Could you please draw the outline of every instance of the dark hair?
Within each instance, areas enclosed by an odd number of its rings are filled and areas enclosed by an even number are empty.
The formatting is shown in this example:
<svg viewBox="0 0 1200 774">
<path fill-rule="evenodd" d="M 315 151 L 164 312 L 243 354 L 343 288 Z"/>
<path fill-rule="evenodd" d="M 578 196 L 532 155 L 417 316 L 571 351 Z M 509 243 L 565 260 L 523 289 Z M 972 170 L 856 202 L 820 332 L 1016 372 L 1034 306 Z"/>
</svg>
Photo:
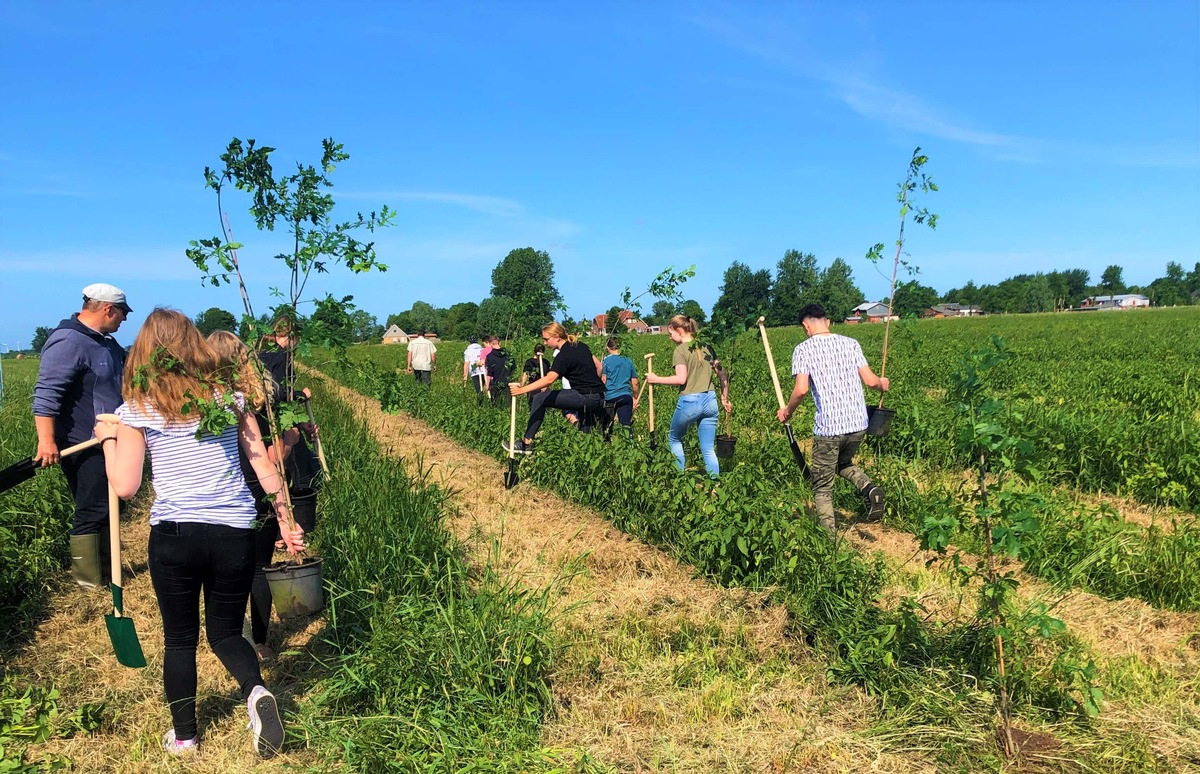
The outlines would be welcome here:
<svg viewBox="0 0 1200 774">
<path fill-rule="evenodd" d="M 545 343 L 539 343 L 534 346 L 533 351 L 535 355 L 542 353 L 544 354 L 546 350 Z"/>
<path fill-rule="evenodd" d="M 824 308 L 821 304 L 812 303 L 805 306 L 801 311 L 799 315 L 799 321 L 802 325 L 806 319 L 827 319 L 827 314 Z"/>
<path fill-rule="evenodd" d="M 468 342 L 474 344 L 474 343 L 478 343 L 478 337 L 474 335 L 472 335 L 468 337 Z"/>
<path fill-rule="evenodd" d="M 612 336 L 607 339 L 606 348 L 610 350 L 620 350 L 620 344 L 618 340 L 615 336 Z"/>
<path fill-rule="evenodd" d="M 418 336 L 424 336 L 426 335 L 426 331 L 424 328 L 420 328 L 417 332 Z"/>
</svg>

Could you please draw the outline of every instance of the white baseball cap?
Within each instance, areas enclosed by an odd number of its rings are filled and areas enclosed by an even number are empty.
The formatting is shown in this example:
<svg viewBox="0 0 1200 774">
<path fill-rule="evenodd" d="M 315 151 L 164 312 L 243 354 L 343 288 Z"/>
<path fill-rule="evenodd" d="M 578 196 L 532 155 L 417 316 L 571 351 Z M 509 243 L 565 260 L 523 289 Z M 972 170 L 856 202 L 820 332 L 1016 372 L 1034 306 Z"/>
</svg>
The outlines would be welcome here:
<svg viewBox="0 0 1200 774">
<path fill-rule="evenodd" d="M 110 303 L 128 314 L 132 311 L 127 302 L 125 293 L 113 285 L 105 283 L 94 283 L 83 288 L 82 294 L 85 301 L 92 300 Z"/>
</svg>

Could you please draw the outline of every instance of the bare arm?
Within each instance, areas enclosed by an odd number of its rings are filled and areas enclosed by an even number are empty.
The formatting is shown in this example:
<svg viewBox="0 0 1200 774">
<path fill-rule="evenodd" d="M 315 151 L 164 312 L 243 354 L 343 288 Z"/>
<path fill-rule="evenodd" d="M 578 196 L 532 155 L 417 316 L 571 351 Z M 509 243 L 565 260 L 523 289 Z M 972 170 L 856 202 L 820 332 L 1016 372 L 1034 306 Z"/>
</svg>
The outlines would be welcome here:
<svg viewBox="0 0 1200 774">
<path fill-rule="evenodd" d="M 658 384 L 674 386 L 685 386 L 687 379 L 688 371 L 686 363 L 675 364 L 675 374 L 672 376 L 668 376 L 653 374 L 647 374 L 646 381 L 649 384 Z"/>
<path fill-rule="evenodd" d="M 268 456 L 268 452 L 259 433 L 257 422 L 247 414 L 239 412 L 239 442 L 265 494 L 271 499 L 279 525 L 281 536 L 290 553 L 294 554 L 304 549 L 303 531 L 298 525 L 294 525 L 294 529 L 290 531 L 286 499 L 282 495 L 285 484 L 277 469 Z"/>
<path fill-rule="evenodd" d="M 875 374 L 869 365 L 864 365 L 858 369 L 859 376 L 866 387 L 882 392 L 886 392 L 889 388 L 889 380 L 885 377 L 880 377 Z"/>
<path fill-rule="evenodd" d="M 95 437 L 100 438 L 105 460 L 105 468 L 109 483 L 120 498 L 126 500 L 134 496 L 141 486 L 146 448 L 144 430 L 132 428 L 123 423 L 97 422 L 95 428 Z"/>
<path fill-rule="evenodd" d="M 787 422 L 791 417 L 809 391 L 810 386 L 808 374 L 804 373 L 796 374 L 795 384 L 787 405 L 778 411 L 777 415 L 781 422 Z"/>
<path fill-rule="evenodd" d="M 61 460 L 58 447 L 54 437 L 54 417 L 44 416 L 34 416 L 38 440 L 38 445 L 34 460 L 44 468 L 58 463 Z"/>
<path fill-rule="evenodd" d="M 557 373 L 551 370 L 543 377 L 525 386 L 523 386 L 518 383 L 510 383 L 510 394 L 515 395 L 519 395 L 537 391 L 550 386 L 561 377 Z"/>
</svg>

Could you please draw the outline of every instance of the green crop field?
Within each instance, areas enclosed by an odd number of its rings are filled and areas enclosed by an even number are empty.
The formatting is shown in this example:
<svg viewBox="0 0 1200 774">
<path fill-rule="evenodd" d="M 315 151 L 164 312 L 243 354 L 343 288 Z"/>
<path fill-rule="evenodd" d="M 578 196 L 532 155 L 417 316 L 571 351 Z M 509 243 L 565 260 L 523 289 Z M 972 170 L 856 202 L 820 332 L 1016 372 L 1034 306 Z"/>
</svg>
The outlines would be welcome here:
<svg viewBox="0 0 1200 774">
<path fill-rule="evenodd" d="M 1200 312 L 1183 310 L 907 321 L 893 325 L 886 370 L 894 385 L 886 404 L 898 412 L 890 436 L 872 440 L 861 455 L 868 472 L 888 490 L 887 529 L 923 537 L 947 515 L 980 508 L 965 485 L 973 461 L 958 442 L 965 428 L 947 389 L 966 366 L 965 353 L 1002 348 L 1008 357 L 985 374 L 987 393 L 1002 404 L 1029 457 L 1002 495 L 1024 507 L 1015 559 L 1050 590 L 1083 589 L 1114 600 L 1137 597 L 1165 610 L 1200 611 L 1200 538 L 1192 518 L 1200 488 L 1194 451 L 1200 431 L 1194 400 Z M 693 435 L 687 450 L 691 468 L 680 475 L 664 442 L 648 450 L 645 399 L 636 419 L 636 441 L 581 434 L 555 418 L 546 423 L 534 455 L 520 463 L 523 478 L 606 513 L 617 526 L 669 550 L 720 583 L 774 589 L 806 636 L 830 653 L 832 673 L 886 698 L 887 711 L 943 724 L 954 705 L 960 722 L 979 722 L 990 706 L 985 694 L 997 684 L 990 670 L 990 631 L 978 617 L 943 621 L 914 598 L 882 594 L 898 577 L 886 557 L 829 539 L 803 514 L 812 492 L 793 464 L 774 414 L 775 399 L 756 330 L 721 346 L 732 375 L 732 433 L 738 437 L 736 456 L 715 487 L 703 476 Z M 508 429 L 507 406 L 481 405 L 462 379 L 462 343 L 443 342 L 432 389 L 420 388 L 403 370 L 404 346 L 353 346 L 344 358 L 317 351 L 311 361 L 347 384 L 378 398 L 386 409 L 408 411 L 468 445 L 499 457 Z M 1100 709 L 1100 693 L 1122 694 L 1071 632 L 1048 623 L 1036 602 L 1013 618 L 1042 636 L 1016 640 L 1007 665 L 1012 696 L 1027 718 L 1084 718 Z M 625 336 L 626 353 L 644 369 L 643 355 L 653 350 L 659 373 L 669 367 L 672 344 L 666 336 Z M 791 350 L 804 335 L 798 327 L 770 330 L 773 353 L 787 390 Z M 839 326 L 838 331 L 858 338 L 877 373 L 880 369 L 883 326 Z M 952 545 L 969 552 L 985 549 L 981 535 L 959 524 L 948 534 Z M 660 387 L 657 393 L 659 439 L 664 438 L 676 393 Z M 835 503 L 846 518 L 861 510 L 857 494 L 839 485 Z M 1103 497 L 1111 494 L 1152 514 L 1150 520 L 1129 518 Z M 803 438 L 811 424 L 811 402 L 792 422 Z M 531 340 L 509 345 L 518 365 L 532 352 Z M 524 422 L 526 402 L 521 398 L 518 425 Z M 594 352 L 602 354 L 601 341 L 588 341 Z"/>
</svg>

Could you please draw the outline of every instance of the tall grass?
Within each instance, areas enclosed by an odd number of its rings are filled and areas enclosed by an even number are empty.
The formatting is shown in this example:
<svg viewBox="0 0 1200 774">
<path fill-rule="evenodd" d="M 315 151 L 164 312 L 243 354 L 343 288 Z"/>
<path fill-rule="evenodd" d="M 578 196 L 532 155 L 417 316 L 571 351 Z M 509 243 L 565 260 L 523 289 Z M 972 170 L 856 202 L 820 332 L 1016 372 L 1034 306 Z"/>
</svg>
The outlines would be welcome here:
<svg viewBox="0 0 1200 774">
<path fill-rule="evenodd" d="M 28 637 L 33 626 L 40 618 L 54 584 L 55 573 L 69 562 L 68 537 L 73 511 L 73 503 L 60 467 L 38 473 L 34 478 L 0 495 L 0 665 L 11 650 Z M 39 360 L 7 360 L 4 371 L 5 393 L 0 408 L 0 469 L 36 453 L 37 441 L 32 415 L 32 396 Z"/>
<path fill-rule="evenodd" d="M 555 649 L 549 599 L 556 588 L 531 591 L 498 576 L 488 565 L 473 567 L 444 525 L 452 494 L 431 483 L 421 471 L 406 472 L 398 462 L 384 456 L 366 428 L 330 392 L 317 387 L 314 403 L 322 408 L 319 420 L 329 451 L 333 472 L 321 495 L 317 539 L 329 595 L 328 625 L 322 637 L 335 654 L 327 665 L 331 674 L 311 691 L 299 721 L 313 748 L 357 771 L 529 771 L 573 766 L 575 752 L 544 750 L 539 743 L 540 725 L 552 707 L 549 683 Z"/>
</svg>

